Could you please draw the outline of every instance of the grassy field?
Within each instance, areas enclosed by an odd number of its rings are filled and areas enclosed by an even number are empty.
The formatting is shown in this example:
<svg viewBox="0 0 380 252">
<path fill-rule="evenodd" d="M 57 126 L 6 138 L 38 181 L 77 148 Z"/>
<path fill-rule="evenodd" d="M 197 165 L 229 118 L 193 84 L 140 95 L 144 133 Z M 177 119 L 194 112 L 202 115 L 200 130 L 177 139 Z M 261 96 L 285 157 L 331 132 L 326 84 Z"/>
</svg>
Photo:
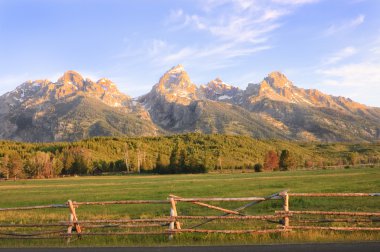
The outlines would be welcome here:
<svg viewBox="0 0 380 252">
<path fill-rule="evenodd" d="M 170 193 L 181 196 L 194 197 L 234 197 L 265 196 L 287 189 L 291 192 L 380 192 L 380 167 L 373 168 L 356 168 L 337 170 L 299 171 L 264 173 L 205 174 L 193 175 L 165 175 L 155 176 L 151 175 L 139 176 L 80 177 L 44 180 L 29 180 L 0 182 L 0 207 L 10 207 L 53 204 L 63 204 L 69 199 L 77 201 L 93 201 L 139 199 L 166 199 Z M 159 245 L 191 245 L 272 243 L 380 240 L 380 232 L 300 232 L 295 231 L 287 234 L 270 234 L 256 235 L 184 234 L 176 235 L 172 241 L 165 236 L 84 237 L 80 240 L 74 240 L 68 245 L 64 239 L 44 240 L 30 240 L 0 239 L 0 247 L 39 246 L 116 246 L 130 245 L 134 246 Z M 164 216 L 169 215 L 169 205 L 114 205 L 112 206 L 81 206 L 77 211 L 79 219 L 107 219 L 144 218 Z M 375 211 L 380 212 L 380 197 L 368 198 L 290 198 L 290 210 L 303 210 Z M 8 212 L 0 212 L 0 223 L 22 223 L 55 222 L 68 219 L 68 209 L 45 209 L 39 210 Z M 246 221 L 237 223 L 229 221 L 216 221 L 203 226 L 202 228 L 228 229 L 241 228 L 249 229 L 269 227 L 274 228 L 276 224 L 259 221 Z M 273 214 L 275 210 L 282 210 L 282 201 L 277 200 L 262 203 L 246 210 L 245 214 Z M 186 203 L 178 203 L 178 211 L 180 215 L 219 215 L 219 212 Z M 245 204 L 245 202 L 221 203 L 220 206 L 232 209 Z M 8 231 L 27 232 L 29 229 L 8 229 L 1 228 L 1 232 Z M 200 221 L 184 221 L 183 226 L 190 226 Z M 96 232 L 95 228 L 86 231 Z M 117 230 L 113 228 L 105 231 Z M 365 223 L 363 225 L 376 225 Z"/>
</svg>

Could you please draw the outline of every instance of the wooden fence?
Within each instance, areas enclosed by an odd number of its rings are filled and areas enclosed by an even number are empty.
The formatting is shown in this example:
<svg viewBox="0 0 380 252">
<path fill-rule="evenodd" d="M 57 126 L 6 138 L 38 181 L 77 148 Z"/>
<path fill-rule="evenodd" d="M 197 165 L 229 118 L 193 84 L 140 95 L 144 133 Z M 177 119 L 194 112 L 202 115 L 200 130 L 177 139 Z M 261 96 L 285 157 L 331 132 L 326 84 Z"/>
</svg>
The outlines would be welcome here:
<svg viewBox="0 0 380 252">
<path fill-rule="evenodd" d="M 301 210 L 303 211 L 290 210 L 290 197 L 373 197 L 380 196 L 380 193 L 288 193 L 287 190 L 263 197 L 225 198 L 186 198 L 171 194 L 166 200 L 128 200 L 93 202 L 79 202 L 68 200 L 66 204 L 61 204 L 7 208 L 0 208 L 0 213 L 6 211 L 19 211 L 39 209 L 63 208 L 68 209 L 69 221 L 61 221 L 54 223 L 30 223 L 26 224 L 0 223 L 0 239 L 35 239 L 66 238 L 69 243 L 74 235 L 79 237 L 88 236 L 167 235 L 171 240 L 176 233 L 212 233 L 235 234 L 255 234 L 286 232 L 297 230 L 322 230 L 345 231 L 380 231 L 380 227 L 373 224 L 380 221 L 380 212 L 354 212 Z M 153 218 L 127 219 L 110 219 L 80 220 L 77 214 L 77 210 L 80 206 L 111 205 L 116 204 L 130 205 L 135 204 L 168 204 L 170 209 L 168 216 Z M 221 221 L 243 221 L 243 225 L 249 221 L 259 220 L 275 224 L 273 228 L 257 229 L 235 229 L 222 230 L 216 229 L 200 229 L 199 227 L 216 220 Z M 243 210 L 269 200 L 281 200 L 283 204 L 283 209 L 271 215 L 245 215 Z M 188 203 L 222 212 L 221 215 L 197 215 L 191 216 L 178 214 L 177 207 L 179 203 Z M 235 209 L 230 209 L 210 204 L 210 202 L 249 202 Z M 30 233 L 10 232 L 3 229 L 10 229 L 14 230 L 18 228 L 41 228 L 45 230 Z M 96 230 L 109 228 L 128 229 L 121 232 L 95 232 L 87 231 L 92 229 Z M 190 226 L 182 225 L 185 220 L 201 221 L 200 223 Z M 326 226 L 326 223 L 349 223 L 351 226 Z M 366 223 L 366 226 L 357 226 L 356 223 Z M 60 228 L 59 230 L 47 230 L 53 227 Z M 152 230 L 140 230 L 148 227 Z M 304 218 L 309 215 L 315 218 Z M 308 226 L 299 224 L 308 223 Z M 140 231 L 130 230 L 135 228 Z M 338 216 L 341 218 L 331 218 Z"/>
</svg>

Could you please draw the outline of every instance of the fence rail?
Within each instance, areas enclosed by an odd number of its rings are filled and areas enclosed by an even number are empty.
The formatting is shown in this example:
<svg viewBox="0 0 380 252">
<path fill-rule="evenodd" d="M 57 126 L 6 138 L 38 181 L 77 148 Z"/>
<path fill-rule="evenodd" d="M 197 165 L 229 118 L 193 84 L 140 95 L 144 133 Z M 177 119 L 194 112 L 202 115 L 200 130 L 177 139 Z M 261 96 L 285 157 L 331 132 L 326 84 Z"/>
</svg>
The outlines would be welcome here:
<svg viewBox="0 0 380 252">
<path fill-rule="evenodd" d="M 281 214 L 285 214 L 287 213 L 293 215 L 334 215 L 353 216 L 380 216 L 380 212 L 343 212 L 325 211 L 275 211 L 275 213 Z"/>
<path fill-rule="evenodd" d="M 69 243 L 74 234 L 79 237 L 86 236 L 156 235 L 167 235 L 171 240 L 174 235 L 182 233 L 250 234 L 278 233 L 299 230 L 351 231 L 380 231 L 380 227 L 373 226 L 360 227 L 353 225 L 359 223 L 373 224 L 380 221 L 380 212 L 355 212 L 300 210 L 290 210 L 290 197 L 373 197 L 380 196 L 380 193 L 290 193 L 286 190 L 264 197 L 223 198 L 218 197 L 210 198 L 187 198 L 170 194 L 166 200 L 130 200 L 87 202 L 80 202 L 68 200 L 66 204 L 55 204 L 40 206 L 29 206 L 6 208 L 0 208 L 0 212 L 60 208 L 65 208 L 69 210 L 69 221 L 59 221 L 55 223 L 30 223 L 26 224 L 0 223 L 0 239 L 37 239 L 66 238 Z M 169 216 L 153 218 L 129 219 L 109 219 L 83 220 L 79 219 L 76 211 L 80 206 L 107 205 L 117 205 L 128 205 L 137 204 L 166 204 L 170 206 Z M 247 229 L 198 229 L 202 226 L 215 220 L 234 221 L 265 221 L 276 225 L 275 227 L 263 229 L 252 229 L 248 225 Z M 247 215 L 241 212 L 245 209 L 269 200 L 281 200 L 283 204 L 283 209 L 275 212 L 271 215 Z M 195 205 L 209 209 L 220 211 L 222 215 L 179 215 L 177 209 L 178 203 Z M 30 233 L 21 233 L 2 229 L 33 228 L 53 228 L 66 228 L 62 230 L 46 230 Z M 212 205 L 211 202 L 250 202 L 235 209 L 229 209 L 224 207 Z M 108 232 L 83 232 L 81 228 L 92 229 L 126 228 L 126 231 Z M 347 218 L 331 219 L 304 219 L 304 216 L 322 216 L 347 216 Z M 320 226 L 324 223 L 349 223 L 353 226 L 342 227 L 332 226 Z M 193 226 L 183 226 L 185 220 L 203 221 Z M 295 223 L 313 223 L 315 226 L 291 225 L 290 222 Z M 143 230 L 148 227 L 153 230 Z M 132 230 L 136 228 L 142 230 Z"/>
<path fill-rule="evenodd" d="M 298 197 L 365 197 L 380 196 L 380 193 L 288 193 L 289 196 Z"/>
</svg>

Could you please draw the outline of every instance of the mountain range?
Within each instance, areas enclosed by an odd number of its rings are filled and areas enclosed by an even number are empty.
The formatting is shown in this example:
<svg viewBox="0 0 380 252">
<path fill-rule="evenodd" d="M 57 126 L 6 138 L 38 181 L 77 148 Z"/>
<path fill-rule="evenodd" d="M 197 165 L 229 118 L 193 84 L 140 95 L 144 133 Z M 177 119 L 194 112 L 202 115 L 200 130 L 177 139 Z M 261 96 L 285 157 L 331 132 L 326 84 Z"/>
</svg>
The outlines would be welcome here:
<svg viewBox="0 0 380 252">
<path fill-rule="evenodd" d="M 219 77 L 200 87 L 193 83 L 182 65 L 178 65 L 167 71 L 153 87 L 150 92 L 137 98 L 133 98 L 119 91 L 117 87 L 111 80 L 104 78 L 96 81 L 85 79 L 76 71 L 68 71 L 55 82 L 44 80 L 27 81 L 12 91 L 0 96 L 0 138 L 21 141 L 42 142 L 65 141 L 73 141 L 96 136 L 151 136 L 190 132 L 197 132 L 210 134 L 215 133 L 235 135 L 248 135 L 256 138 L 267 139 L 275 138 L 304 141 L 349 142 L 361 141 L 372 142 L 380 140 L 380 108 L 371 107 L 355 102 L 348 98 L 331 96 L 314 89 L 305 89 L 297 87 L 281 72 L 272 72 L 258 84 L 249 84 L 244 90 L 224 82 Z"/>
</svg>

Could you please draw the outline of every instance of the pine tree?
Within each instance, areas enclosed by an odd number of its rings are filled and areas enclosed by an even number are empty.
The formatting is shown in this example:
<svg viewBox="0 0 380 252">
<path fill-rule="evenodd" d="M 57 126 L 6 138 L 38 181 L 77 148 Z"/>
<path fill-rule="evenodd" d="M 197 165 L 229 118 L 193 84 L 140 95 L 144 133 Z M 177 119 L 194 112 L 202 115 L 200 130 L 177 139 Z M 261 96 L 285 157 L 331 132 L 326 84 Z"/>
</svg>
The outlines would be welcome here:
<svg viewBox="0 0 380 252">
<path fill-rule="evenodd" d="M 254 168 L 255 172 L 262 172 L 263 170 L 263 165 L 260 163 L 258 163 L 254 165 Z"/>
<path fill-rule="evenodd" d="M 179 158 L 180 154 L 179 152 L 178 143 L 172 151 L 170 157 L 170 163 L 169 165 L 171 174 L 172 173 L 176 173 L 176 171 L 179 165 Z"/>
<path fill-rule="evenodd" d="M 186 150 L 182 149 L 181 148 L 179 159 L 179 167 L 181 172 L 185 172 L 185 174 L 188 170 L 188 166 L 187 164 L 188 162 L 187 158 L 187 154 Z"/>
<path fill-rule="evenodd" d="M 295 161 L 294 159 L 288 150 L 282 150 L 282 152 L 280 158 L 279 164 L 280 170 L 286 171 L 291 169 L 295 167 Z"/>
<path fill-rule="evenodd" d="M 160 173 L 164 173 L 164 165 L 162 159 L 162 157 L 160 153 L 159 152 L 157 156 L 155 168 L 157 173 L 162 174 Z"/>
</svg>

